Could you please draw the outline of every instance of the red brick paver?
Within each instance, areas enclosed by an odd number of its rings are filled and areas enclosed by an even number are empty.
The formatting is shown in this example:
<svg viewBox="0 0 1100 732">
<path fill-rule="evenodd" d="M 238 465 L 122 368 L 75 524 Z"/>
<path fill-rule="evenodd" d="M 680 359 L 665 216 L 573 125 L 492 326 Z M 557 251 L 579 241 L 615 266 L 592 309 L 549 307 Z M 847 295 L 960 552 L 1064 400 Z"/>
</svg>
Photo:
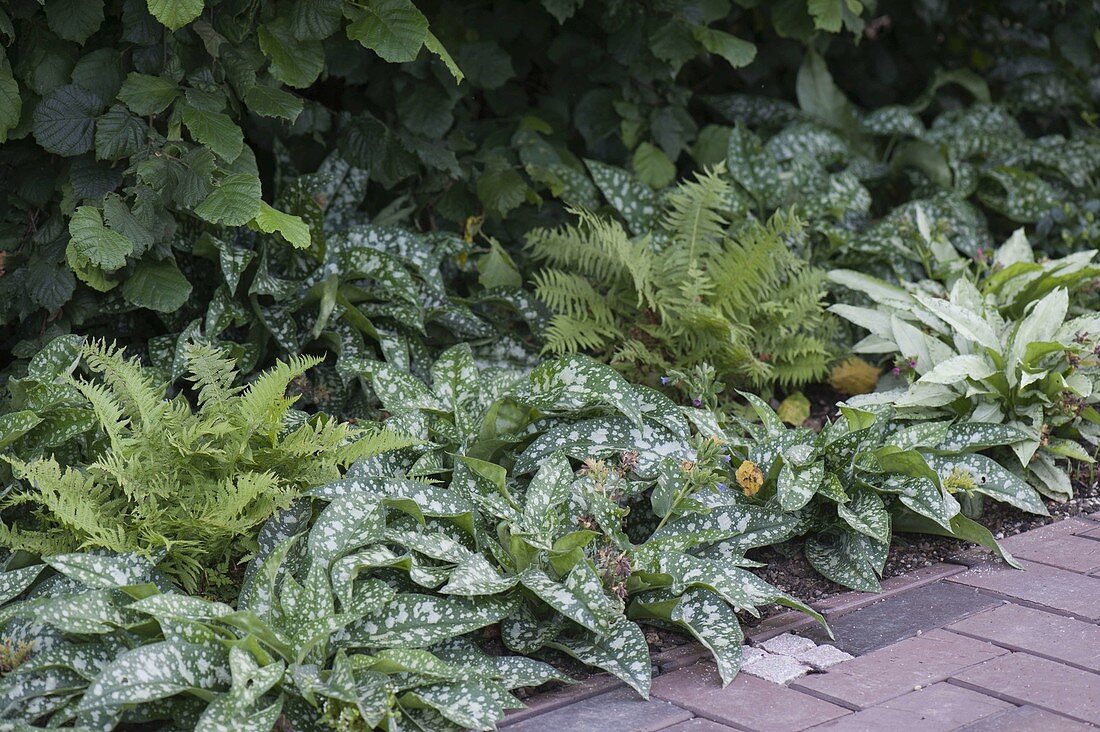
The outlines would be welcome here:
<svg viewBox="0 0 1100 732">
<path fill-rule="evenodd" d="M 1074 668 L 1024 653 L 1014 653 L 956 673 L 951 682 L 1018 704 L 1028 704 L 1090 723 L 1100 723 L 1100 675 Z"/>
<path fill-rule="evenodd" d="M 705 663 L 680 670 L 654 680 L 652 695 L 656 698 L 668 700 L 700 716 L 752 732 L 794 732 L 849 713 L 847 709 L 800 693 L 791 689 L 741 673 L 729 686 L 723 689 L 714 664 Z"/>
<path fill-rule="evenodd" d="M 1027 571 L 1012 570 L 976 553 L 960 565 L 940 565 L 885 582 L 886 598 L 853 592 L 816 605 L 832 620 L 838 643 L 858 656 L 820 673 L 808 675 L 786 687 L 741 673 L 725 690 L 706 651 L 697 645 L 682 646 L 653 657 L 657 670 L 650 701 L 641 700 L 622 684 L 606 676 L 595 676 L 575 686 L 534 697 L 531 708 L 511 713 L 502 725 L 506 732 L 788 732 L 807 730 L 850 732 L 889 730 L 985 732 L 1077 732 L 1100 729 L 1100 527 L 1097 516 L 1069 519 L 1005 540 L 1006 547 L 1021 559 Z M 785 612 L 746 632 L 755 643 L 786 631 L 824 641 L 807 617 Z"/>
<path fill-rule="evenodd" d="M 1094 727 L 1077 721 L 1030 706 L 1020 706 L 960 728 L 957 732 L 1084 732 L 1095 729 Z"/>
<path fill-rule="evenodd" d="M 1022 651 L 1100 673 L 1100 626 L 1036 609 L 1006 603 L 998 608 L 985 611 L 949 626 L 948 629 L 971 637 L 989 641 L 1014 651 Z"/>
<path fill-rule="evenodd" d="M 1000 543 L 1018 559 L 1027 560 L 1077 572 L 1088 573 L 1100 569 L 1100 541 L 1079 535 L 1098 529 L 1094 522 L 1078 518 L 1068 518 L 1061 521 L 1007 538 Z"/>
<path fill-rule="evenodd" d="M 635 732 L 655 732 L 691 718 L 692 714 L 677 706 L 661 700 L 642 700 L 633 690 L 623 689 L 596 696 L 531 717 L 505 727 L 510 732 L 545 732 L 549 731 L 574 732 L 606 732 L 611 729 Z"/>
<path fill-rule="evenodd" d="M 933 630 L 918 637 L 910 638 L 836 666 L 827 673 L 808 676 L 793 684 L 791 688 L 807 691 L 818 697 L 856 709 L 865 709 L 914 690 L 941 681 L 966 668 L 992 659 L 1008 652 L 991 644 L 939 630 Z"/>
<path fill-rule="evenodd" d="M 865 710 L 819 726 L 812 729 L 833 732 L 875 732 L 892 729 L 914 732 L 944 732 L 955 729 L 972 722 L 1015 708 L 1009 703 L 972 691 L 945 683 L 937 683 L 927 688 L 904 695 Z"/>
<path fill-rule="evenodd" d="M 737 732 L 734 728 L 703 718 L 695 718 L 688 721 L 680 723 L 661 731 L 662 732 Z"/>
<path fill-rule="evenodd" d="M 1045 565 L 1024 561 L 1025 572 L 1002 565 L 984 565 L 950 577 L 946 581 L 971 586 L 1037 606 L 1095 621 L 1100 619 L 1100 579 Z"/>
</svg>

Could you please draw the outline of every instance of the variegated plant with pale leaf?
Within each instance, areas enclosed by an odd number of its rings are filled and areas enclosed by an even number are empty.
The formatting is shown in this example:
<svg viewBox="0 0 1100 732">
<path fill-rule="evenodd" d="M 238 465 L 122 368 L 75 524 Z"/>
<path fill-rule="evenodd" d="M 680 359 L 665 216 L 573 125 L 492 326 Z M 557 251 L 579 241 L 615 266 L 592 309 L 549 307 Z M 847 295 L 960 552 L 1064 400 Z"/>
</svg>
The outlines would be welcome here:
<svg viewBox="0 0 1100 732">
<path fill-rule="evenodd" d="M 934 279 L 896 285 L 850 270 L 832 271 L 831 280 L 868 298 L 874 306 L 839 303 L 830 310 L 871 333 L 852 348 L 855 353 L 895 357 L 896 368 L 881 381 L 879 391 L 850 400 L 852 406 L 893 403 L 900 419 L 922 420 L 950 418 L 963 423 L 997 423 L 1019 434 L 1011 445 L 1019 470 L 1041 494 L 1061 501 L 1072 496 L 1072 486 L 1060 460 L 1094 461 L 1082 443 L 1100 444 L 1100 415 L 1095 406 L 1100 399 L 1100 315 L 1093 311 L 1077 312 L 1072 295 L 1100 278 L 1100 267 L 1092 263 L 1096 250 L 1079 252 L 1057 260 L 1038 261 L 1020 230 L 976 267 L 960 258 L 950 246 L 937 246 L 936 235 L 927 225 L 919 227 L 935 258 Z"/>
</svg>

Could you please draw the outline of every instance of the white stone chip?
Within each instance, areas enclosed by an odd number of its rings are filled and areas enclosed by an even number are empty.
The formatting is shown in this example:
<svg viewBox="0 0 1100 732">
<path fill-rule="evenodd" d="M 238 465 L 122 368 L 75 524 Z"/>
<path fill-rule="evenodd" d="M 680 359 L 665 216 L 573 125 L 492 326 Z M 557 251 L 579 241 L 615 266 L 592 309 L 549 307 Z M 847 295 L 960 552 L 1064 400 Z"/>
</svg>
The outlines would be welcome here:
<svg viewBox="0 0 1100 732">
<path fill-rule="evenodd" d="M 785 685 L 805 675 L 811 671 L 811 667 L 801 663 L 789 656 L 768 654 L 742 666 L 742 672 L 776 684 Z"/>
<path fill-rule="evenodd" d="M 810 666 L 816 671 L 824 671 L 842 662 L 851 660 L 853 656 L 831 645 L 824 644 L 795 655 L 797 660 Z"/>
<path fill-rule="evenodd" d="M 762 642 L 760 646 L 768 652 L 781 655 L 794 657 L 798 654 L 809 650 L 815 648 L 815 644 L 813 640 L 788 633 L 784 633 Z"/>
<path fill-rule="evenodd" d="M 742 666 L 743 666 L 765 656 L 769 655 L 767 652 L 759 648 L 753 647 L 745 644 L 742 648 Z"/>
</svg>

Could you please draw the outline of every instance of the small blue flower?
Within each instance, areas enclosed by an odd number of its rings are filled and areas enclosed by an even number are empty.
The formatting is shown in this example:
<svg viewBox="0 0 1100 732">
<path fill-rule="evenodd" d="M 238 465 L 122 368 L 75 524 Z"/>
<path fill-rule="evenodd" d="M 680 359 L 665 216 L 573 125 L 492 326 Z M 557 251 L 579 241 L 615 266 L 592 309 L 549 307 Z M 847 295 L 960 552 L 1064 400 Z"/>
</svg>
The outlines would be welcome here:
<svg viewBox="0 0 1100 732">
<path fill-rule="evenodd" d="M 696 397 L 698 398 L 694 398 L 692 402 L 693 406 L 697 407 L 701 407 L 702 406 L 702 402 L 701 398 Z"/>
<path fill-rule="evenodd" d="M 719 483 L 718 482 L 717 487 L 719 491 L 724 493 L 727 489 L 728 487 L 726 483 Z"/>
<path fill-rule="evenodd" d="M 722 462 L 726 463 L 730 463 L 732 459 L 731 455 L 726 454 L 721 457 Z"/>
<path fill-rule="evenodd" d="M 662 385 L 666 385 L 670 383 L 671 379 L 670 378 L 666 376 L 662 376 L 661 378 L 660 376 L 660 382 Z"/>
</svg>

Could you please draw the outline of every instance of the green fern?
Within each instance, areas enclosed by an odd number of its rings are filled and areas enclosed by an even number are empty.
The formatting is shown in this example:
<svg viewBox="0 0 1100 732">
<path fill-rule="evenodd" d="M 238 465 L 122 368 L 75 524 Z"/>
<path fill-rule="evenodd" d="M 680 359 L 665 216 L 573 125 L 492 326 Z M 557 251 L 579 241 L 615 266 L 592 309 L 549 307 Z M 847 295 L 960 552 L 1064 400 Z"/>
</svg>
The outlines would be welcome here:
<svg viewBox="0 0 1100 732">
<path fill-rule="evenodd" d="M 86 399 L 107 439 L 105 449 L 87 464 L 65 468 L 52 457 L 27 462 L 6 458 L 23 487 L 6 496 L 5 505 L 31 507 L 35 520 L 31 526 L 6 526 L 0 533 L 0 546 L 43 554 L 90 548 L 139 552 L 159 558 L 161 568 L 191 591 L 201 588 L 208 568 L 240 558 L 251 550 L 257 526 L 308 489 L 340 478 L 342 467 L 382 451 L 407 446 L 411 441 L 384 431 L 359 428 L 320 415 L 291 423 L 288 418 L 295 399 L 285 396 L 289 382 L 318 363 L 318 359 L 302 357 L 282 362 L 245 387 L 235 384 L 237 376 L 232 359 L 211 346 L 192 346 L 185 354 L 199 409 L 194 410 L 183 394 L 167 400 L 163 390 L 136 359 L 126 359 L 120 350 L 101 342 L 85 345 L 82 359 L 96 380 L 70 380 Z"/>
<path fill-rule="evenodd" d="M 534 276 L 535 291 L 554 315 L 544 335 L 544 351 L 557 354 L 587 351 L 636 376 L 651 377 L 673 366 L 688 367 L 705 362 L 714 363 L 724 377 L 758 389 L 795 386 L 824 377 L 831 358 L 832 317 L 824 310 L 825 277 L 792 252 L 788 245 L 804 235 L 795 217 L 779 215 L 764 223 L 749 221 L 735 228 L 725 215 L 732 192 L 719 167 L 697 175 L 667 193 L 658 229 L 632 239 L 618 221 L 575 209 L 576 224 L 531 232 L 526 245 L 545 268 Z"/>
</svg>

